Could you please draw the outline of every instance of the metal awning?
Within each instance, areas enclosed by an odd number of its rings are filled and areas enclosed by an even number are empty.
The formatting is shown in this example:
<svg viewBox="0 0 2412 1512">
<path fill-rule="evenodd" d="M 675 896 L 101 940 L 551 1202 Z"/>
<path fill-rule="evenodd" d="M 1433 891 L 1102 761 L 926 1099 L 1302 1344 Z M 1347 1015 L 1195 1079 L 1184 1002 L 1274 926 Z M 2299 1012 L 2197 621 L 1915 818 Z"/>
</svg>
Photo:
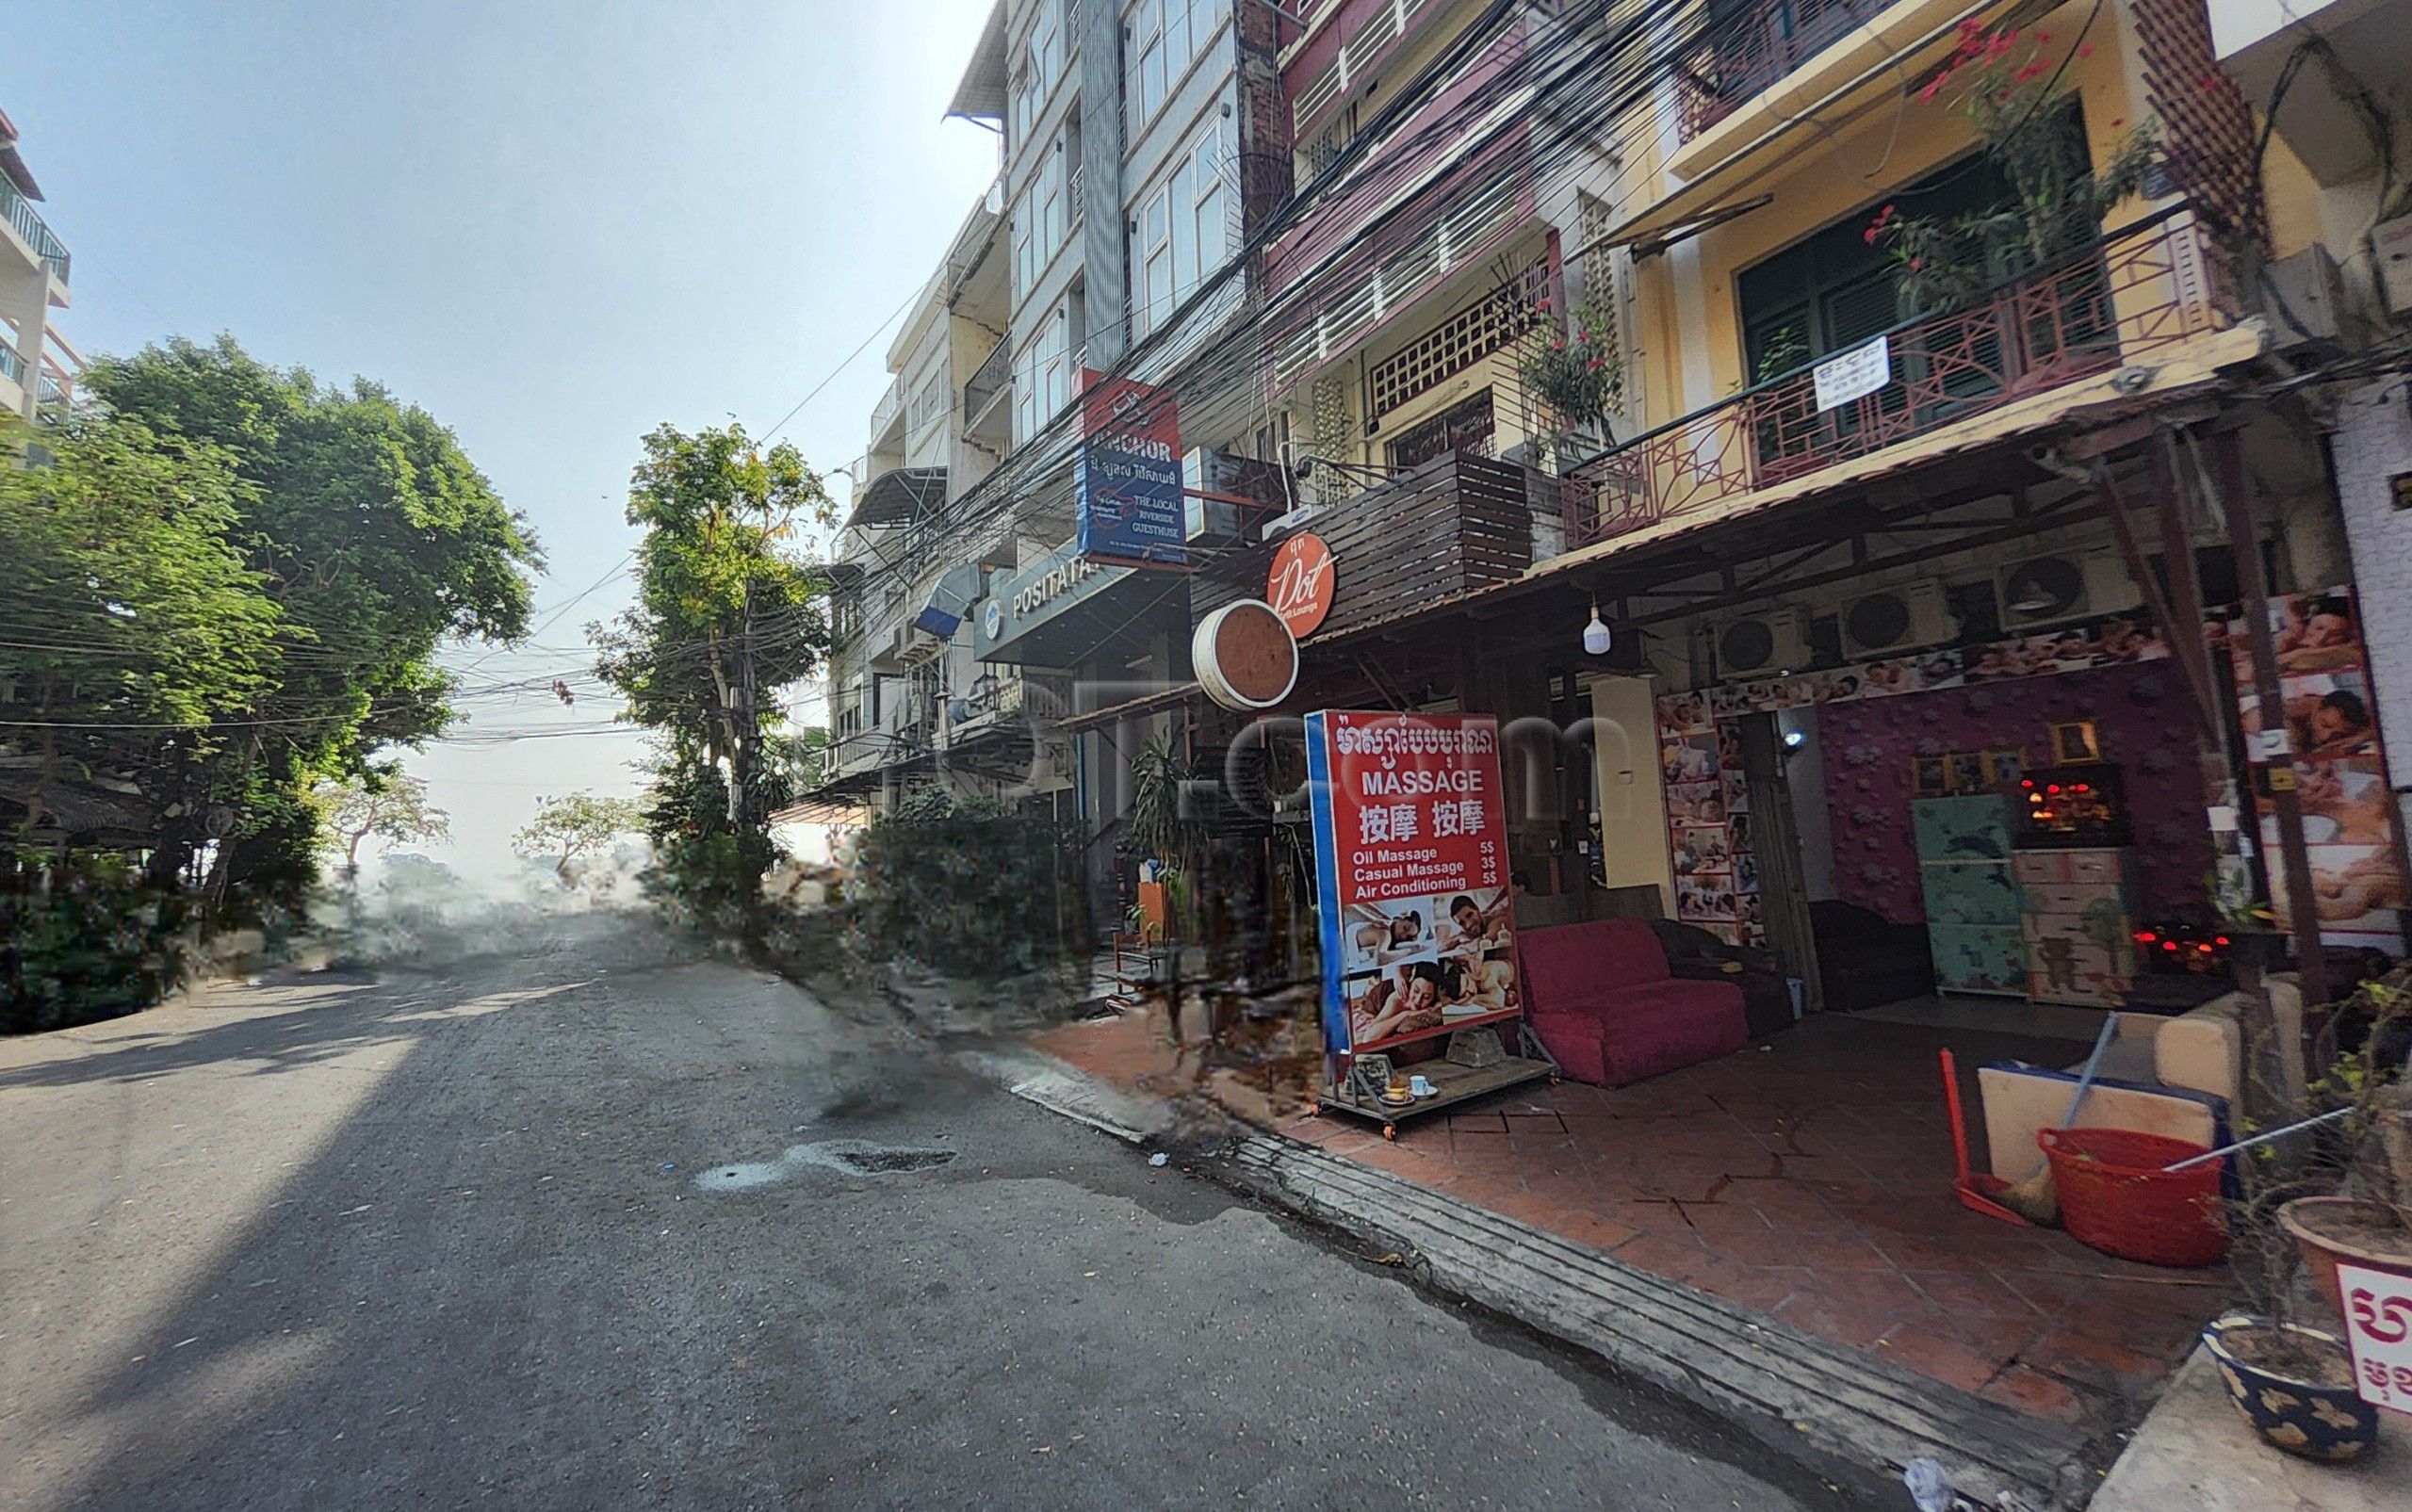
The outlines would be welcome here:
<svg viewBox="0 0 2412 1512">
<path fill-rule="evenodd" d="M 945 114 L 985 121 L 1002 121 L 1005 114 L 1007 83 L 1005 34 L 1006 21 L 1006 0 L 997 0 L 989 11 L 979 39 Z"/>
<path fill-rule="evenodd" d="M 923 511 L 944 503 L 947 496 L 948 469 L 941 467 L 901 467 L 883 472 L 863 489 L 847 519 L 847 527 L 903 525 L 920 516 Z"/>
</svg>

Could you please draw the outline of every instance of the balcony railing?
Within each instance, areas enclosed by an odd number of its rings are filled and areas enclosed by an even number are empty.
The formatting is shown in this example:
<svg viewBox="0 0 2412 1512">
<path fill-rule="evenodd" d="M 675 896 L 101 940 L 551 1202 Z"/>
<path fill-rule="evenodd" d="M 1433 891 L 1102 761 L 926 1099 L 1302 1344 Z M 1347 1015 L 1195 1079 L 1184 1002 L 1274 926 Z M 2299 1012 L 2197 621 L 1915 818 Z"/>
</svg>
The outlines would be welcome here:
<svg viewBox="0 0 2412 1512">
<path fill-rule="evenodd" d="M 2179 205 L 1996 288 L 1966 310 L 1908 320 L 1886 333 L 1891 380 L 1876 391 L 1820 411 L 1813 364 L 1779 376 L 1590 459 L 1571 471 L 1564 489 L 1569 546 L 1587 545 L 1802 478 L 2125 364 L 2232 323 L 2233 305 L 2220 252 L 2189 207 Z"/>
<path fill-rule="evenodd" d="M 1695 44 L 1675 70 L 1680 100 L 1680 133 L 1685 141 L 1702 134 L 1866 21 L 1884 10 L 1893 0 L 1758 0 L 1739 14 L 1713 28 Z"/>
<path fill-rule="evenodd" d="M 27 241 L 41 263 L 50 268 L 62 284 L 69 282 L 71 258 L 68 251 L 43 220 L 31 201 L 4 177 L 0 177 L 0 208 L 4 208 L 8 219 Z"/>
<path fill-rule="evenodd" d="M 5 378 L 12 382 L 22 382 L 24 366 L 22 357 L 10 347 L 0 341 L 0 378 Z M 0 331 L 0 336 L 5 336 L 5 331 Z"/>
<path fill-rule="evenodd" d="M 903 380 L 900 374 L 890 384 L 874 406 L 871 420 L 871 433 L 874 443 L 885 434 L 888 427 L 898 416 L 904 403 Z"/>
<path fill-rule="evenodd" d="M 1010 343 L 1001 339 L 965 384 L 963 408 L 967 423 L 976 421 L 993 399 L 1009 386 L 1011 379 Z"/>
<path fill-rule="evenodd" d="M 1077 225 L 1084 215 L 1085 192 L 1085 166 L 1080 165 L 1073 168 L 1068 176 L 1067 191 L 1067 225 Z"/>
</svg>

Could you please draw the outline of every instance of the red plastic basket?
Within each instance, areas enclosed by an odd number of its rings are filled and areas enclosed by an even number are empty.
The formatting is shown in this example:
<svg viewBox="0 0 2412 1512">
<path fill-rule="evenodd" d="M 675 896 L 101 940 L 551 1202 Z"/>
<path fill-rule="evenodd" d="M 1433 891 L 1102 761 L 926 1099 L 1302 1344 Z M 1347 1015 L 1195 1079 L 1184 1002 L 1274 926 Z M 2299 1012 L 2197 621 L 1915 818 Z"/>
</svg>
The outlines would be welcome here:
<svg viewBox="0 0 2412 1512">
<path fill-rule="evenodd" d="M 2162 1266 L 2192 1268 L 2214 1264 L 2225 1254 L 2226 1243 L 2218 1210 L 2225 1157 L 2171 1175 L 2161 1167 L 2208 1151 L 2208 1146 L 2170 1137 L 2112 1129 L 2041 1130 L 2037 1139 L 2050 1163 L 2062 1222 L 2067 1231 L 2082 1243 L 2110 1255 Z"/>
</svg>

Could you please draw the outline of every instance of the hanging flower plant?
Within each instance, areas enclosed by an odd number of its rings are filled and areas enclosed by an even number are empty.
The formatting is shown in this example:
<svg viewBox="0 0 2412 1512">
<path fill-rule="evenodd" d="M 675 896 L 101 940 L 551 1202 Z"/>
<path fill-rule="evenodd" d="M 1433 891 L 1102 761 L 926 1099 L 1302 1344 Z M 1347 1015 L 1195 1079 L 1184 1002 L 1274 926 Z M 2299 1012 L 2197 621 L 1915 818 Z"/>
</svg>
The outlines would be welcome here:
<svg viewBox="0 0 2412 1512">
<path fill-rule="evenodd" d="M 1528 394 L 1549 409 L 1569 428 L 1602 422 L 1609 411 L 1622 407 L 1623 363 L 1616 342 L 1612 318 L 1589 302 L 1576 311 L 1573 336 L 1546 331 L 1522 362 L 1522 378 Z"/>
<path fill-rule="evenodd" d="M 2149 128 L 2126 130 L 2099 168 L 2092 164 L 2082 135 L 2070 130 L 2063 106 L 2072 94 L 2062 78 L 2069 61 L 2091 56 L 2091 45 L 2080 45 L 2062 63 L 2047 61 L 2050 33 L 1989 29 L 1972 20 L 1962 23 L 1955 54 L 1916 94 L 1921 103 L 1938 102 L 1969 123 L 2012 187 L 2011 201 L 1990 209 L 1945 219 L 1905 216 L 1888 203 L 1864 233 L 1867 243 L 1885 247 L 1897 261 L 1899 289 L 1917 310 L 1935 311 L 1967 303 L 1993 285 L 2100 239 L 2103 219 L 2118 203 L 2138 191 L 2158 150 Z"/>
</svg>

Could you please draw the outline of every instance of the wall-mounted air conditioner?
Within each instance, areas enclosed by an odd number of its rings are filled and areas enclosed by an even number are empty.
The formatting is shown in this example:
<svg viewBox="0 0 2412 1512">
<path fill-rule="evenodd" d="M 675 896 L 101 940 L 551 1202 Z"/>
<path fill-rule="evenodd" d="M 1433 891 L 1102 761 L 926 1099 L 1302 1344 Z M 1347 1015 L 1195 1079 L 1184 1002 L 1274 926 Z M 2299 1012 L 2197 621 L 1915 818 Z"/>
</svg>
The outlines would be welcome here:
<svg viewBox="0 0 2412 1512">
<path fill-rule="evenodd" d="M 2001 569 L 1996 578 L 2000 620 L 2004 630 L 2015 630 L 2132 610 L 2142 602 L 2142 594 L 2114 553 L 2105 550 L 2072 550 L 2034 556 Z"/>
<path fill-rule="evenodd" d="M 1838 618 L 1843 655 L 1850 660 L 1864 660 L 1942 643 L 1952 636 L 1952 623 L 1941 583 L 1926 580 L 1874 591 L 1844 600 Z"/>
<path fill-rule="evenodd" d="M 1796 606 L 1785 606 L 1756 614 L 1727 619 L 1711 626 L 1707 631 L 1720 679 L 1787 673 L 1805 666 L 1808 660 L 1807 610 Z"/>
</svg>

